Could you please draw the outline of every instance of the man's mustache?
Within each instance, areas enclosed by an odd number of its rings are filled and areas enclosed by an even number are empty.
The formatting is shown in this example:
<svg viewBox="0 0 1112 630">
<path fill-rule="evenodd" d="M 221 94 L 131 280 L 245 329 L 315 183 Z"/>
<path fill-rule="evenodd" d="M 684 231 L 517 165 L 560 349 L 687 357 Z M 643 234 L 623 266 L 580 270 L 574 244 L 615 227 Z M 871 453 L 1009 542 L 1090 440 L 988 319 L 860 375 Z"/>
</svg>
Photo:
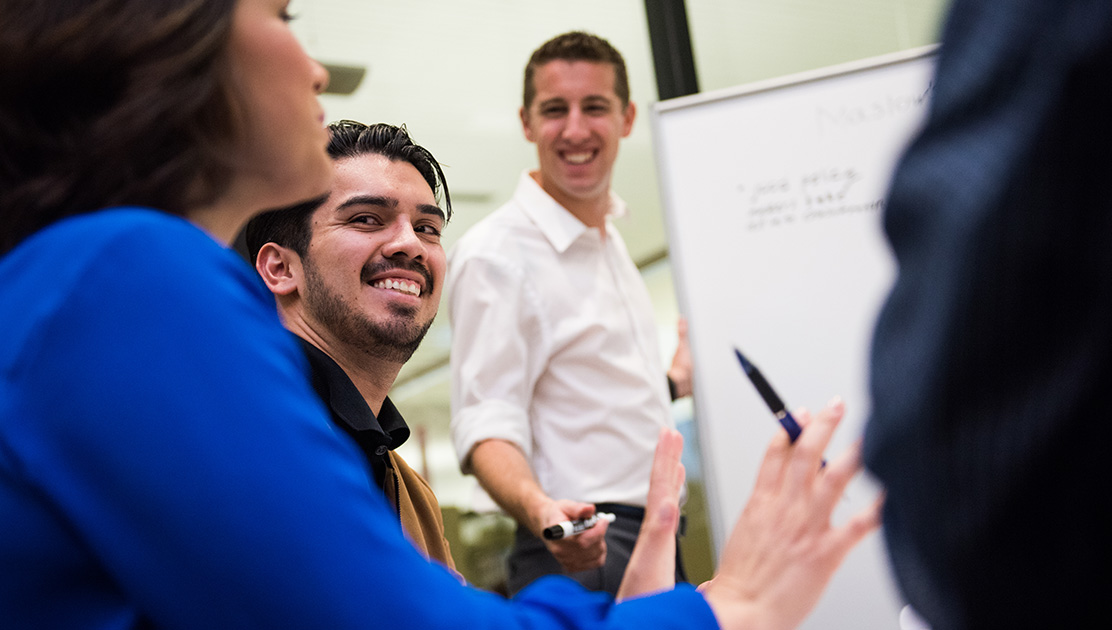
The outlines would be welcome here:
<svg viewBox="0 0 1112 630">
<path fill-rule="evenodd" d="M 431 273 L 427 267 L 419 261 L 410 259 L 406 260 L 392 260 L 389 259 L 378 262 L 365 264 L 361 273 L 361 278 L 364 283 L 369 283 L 371 278 L 377 275 L 394 270 L 403 270 L 418 273 L 424 278 L 425 286 L 423 293 L 432 293 L 435 284 Z"/>
</svg>

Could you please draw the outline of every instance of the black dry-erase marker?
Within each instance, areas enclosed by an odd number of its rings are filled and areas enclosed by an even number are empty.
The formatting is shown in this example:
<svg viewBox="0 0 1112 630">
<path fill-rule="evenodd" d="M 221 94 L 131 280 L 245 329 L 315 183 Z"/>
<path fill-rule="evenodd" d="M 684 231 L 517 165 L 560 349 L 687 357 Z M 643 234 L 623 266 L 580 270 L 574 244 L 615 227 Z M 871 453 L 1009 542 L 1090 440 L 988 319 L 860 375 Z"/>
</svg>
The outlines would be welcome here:
<svg viewBox="0 0 1112 630">
<path fill-rule="evenodd" d="M 543 532 L 544 538 L 550 540 L 558 540 L 565 537 L 577 535 L 595 526 L 600 520 L 604 520 L 608 522 L 613 522 L 615 518 L 614 514 L 601 512 L 585 519 L 579 519 L 572 521 L 564 521 L 552 526 L 546 528 Z"/>
</svg>

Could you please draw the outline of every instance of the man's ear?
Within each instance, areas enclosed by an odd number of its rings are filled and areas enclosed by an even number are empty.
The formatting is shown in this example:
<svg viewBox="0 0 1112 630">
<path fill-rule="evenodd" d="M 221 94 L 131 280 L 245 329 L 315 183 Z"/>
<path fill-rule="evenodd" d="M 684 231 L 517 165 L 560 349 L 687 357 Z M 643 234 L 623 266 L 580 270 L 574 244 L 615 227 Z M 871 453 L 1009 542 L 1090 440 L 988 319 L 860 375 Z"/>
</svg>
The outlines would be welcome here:
<svg viewBox="0 0 1112 630">
<path fill-rule="evenodd" d="M 525 138 L 530 142 L 535 142 L 535 140 L 530 129 L 529 122 L 529 111 L 523 106 L 519 108 L 519 116 Z"/>
<path fill-rule="evenodd" d="M 270 291 L 277 296 L 289 295 L 298 289 L 302 275 L 302 269 L 300 257 L 294 251 L 271 242 L 262 246 L 256 259 L 255 266 L 257 271 Z"/>
<path fill-rule="evenodd" d="M 634 102 L 630 101 L 626 106 L 625 110 L 623 113 L 623 128 L 622 137 L 628 137 L 631 133 L 636 116 L 637 111 Z"/>
</svg>

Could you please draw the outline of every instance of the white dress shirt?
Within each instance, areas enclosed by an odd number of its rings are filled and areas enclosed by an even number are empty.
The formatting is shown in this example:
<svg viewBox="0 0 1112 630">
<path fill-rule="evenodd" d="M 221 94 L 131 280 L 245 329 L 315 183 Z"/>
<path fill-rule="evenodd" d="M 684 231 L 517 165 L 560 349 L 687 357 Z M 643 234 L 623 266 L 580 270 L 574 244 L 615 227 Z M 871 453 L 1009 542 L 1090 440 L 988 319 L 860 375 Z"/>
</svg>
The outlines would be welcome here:
<svg viewBox="0 0 1112 630">
<path fill-rule="evenodd" d="M 554 499 L 645 505 L 652 460 L 660 428 L 673 425 L 665 371 L 661 360 L 649 294 L 616 229 L 607 220 L 605 238 L 598 228 L 589 228 L 544 192 L 528 173 L 523 173 L 512 199 L 466 233 L 450 252 L 447 286 L 452 327 L 452 436 L 464 472 L 469 472 L 469 455 L 478 442 L 495 437 L 516 444 L 526 455 L 543 490 Z M 611 192 L 611 217 L 625 214 L 625 203 Z"/>
</svg>

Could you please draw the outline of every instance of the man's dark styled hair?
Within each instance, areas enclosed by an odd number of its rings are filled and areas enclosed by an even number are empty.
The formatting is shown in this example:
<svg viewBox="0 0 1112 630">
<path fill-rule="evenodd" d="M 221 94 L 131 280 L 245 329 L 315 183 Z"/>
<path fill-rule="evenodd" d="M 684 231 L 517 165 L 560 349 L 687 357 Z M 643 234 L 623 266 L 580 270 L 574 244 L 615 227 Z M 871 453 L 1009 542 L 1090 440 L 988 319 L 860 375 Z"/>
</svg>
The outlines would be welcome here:
<svg viewBox="0 0 1112 630">
<path fill-rule="evenodd" d="M 146 205 L 176 214 L 215 201 L 232 181 L 227 157 L 241 126 L 227 52 L 236 0 L 5 0 L 0 25 L 0 255 L 28 236 L 61 219 L 115 205 Z"/>
<path fill-rule="evenodd" d="M 532 55 L 525 68 L 524 77 L 523 104 L 527 112 L 536 96 L 534 77 L 537 69 L 553 60 L 608 63 L 613 66 L 615 74 L 614 91 L 621 101 L 623 108 L 629 104 L 630 92 L 626 66 L 622 55 L 607 40 L 592 34 L 580 31 L 572 31 L 555 37 L 541 45 Z"/>
<path fill-rule="evenodd" d="M 330 136 L 327 152 L 334 161 L 369 154 L 377 154 L 394 161 L 403 161 L 415 166 L 439 201 L 442 192 L 446 223 L 452 216 L 450 195 L 441 166 L 427 149 L 414 143 L 404 126 L 396 126 L 384 123 L 369 125 L 349 120 L 342 120 L 328 125 Z M 311 239 L 311 216 L 327 200 L 328 194 L 287 207 L 268 211 L 253 218 L 245 227 L 245 245 L 252 266 L 262 246 L 270 242 L 292 250 L 304 259 Z"/>
</svg>

